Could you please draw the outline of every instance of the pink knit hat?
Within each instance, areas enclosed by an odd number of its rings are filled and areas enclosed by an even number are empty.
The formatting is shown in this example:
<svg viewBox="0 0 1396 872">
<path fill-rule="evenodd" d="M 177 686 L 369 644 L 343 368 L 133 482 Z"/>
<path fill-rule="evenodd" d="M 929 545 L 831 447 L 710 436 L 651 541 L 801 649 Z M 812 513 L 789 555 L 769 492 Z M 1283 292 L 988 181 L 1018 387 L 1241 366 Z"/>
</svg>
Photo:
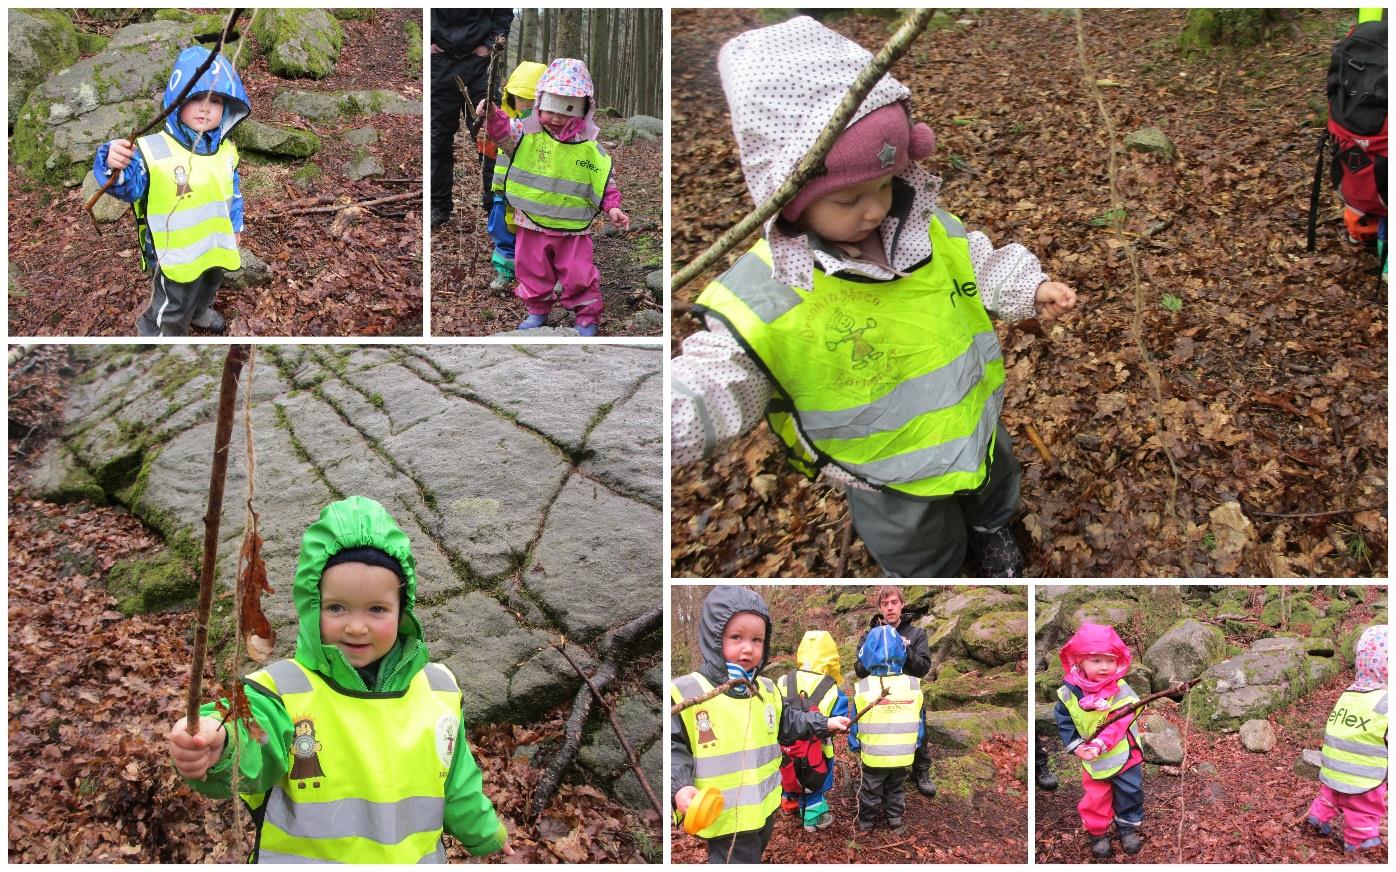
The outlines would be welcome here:
<svg viewBox="0 0 1396 872">
<path fill-rule="evenodd" d="M 826 173 L 807 184 L 782 211 L 782 217 L 794 222 L 810 204 L 830 192 L 881 177 L 900 173 L 912 162 L 924 159 L 933 152 L 936 138 L 931 128 L 923 123 L 912 124 L 905 103 L 900 101 L 874 110 L 846 129 L 825 159 Z"/>
</svg>

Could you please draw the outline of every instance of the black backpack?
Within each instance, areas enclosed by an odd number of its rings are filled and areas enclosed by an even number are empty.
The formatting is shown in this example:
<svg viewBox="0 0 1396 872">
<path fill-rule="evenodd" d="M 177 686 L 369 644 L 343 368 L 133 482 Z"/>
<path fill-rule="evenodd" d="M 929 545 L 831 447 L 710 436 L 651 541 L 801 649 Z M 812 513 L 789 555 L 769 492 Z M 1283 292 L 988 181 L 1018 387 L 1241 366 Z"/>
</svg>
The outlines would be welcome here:
<svg viewBox="0 0 1396 872">
<path fill-rule="evenodd" d="M 829 771 L 821 740 L 814 738 L 806 738 L 781 747 L 783 757 L 781 766 L 782 790 L 788 793 L 814 793 L 824 785 Z M 797 671 L 789 672 L 783 679 L 783 689 L 784 704 L 800 710 L 817 711 L 819 703 L 835 685 L 834 679 L 827 675 L 822 676 L 808 699 L 798 693 Z"/>
</svg>

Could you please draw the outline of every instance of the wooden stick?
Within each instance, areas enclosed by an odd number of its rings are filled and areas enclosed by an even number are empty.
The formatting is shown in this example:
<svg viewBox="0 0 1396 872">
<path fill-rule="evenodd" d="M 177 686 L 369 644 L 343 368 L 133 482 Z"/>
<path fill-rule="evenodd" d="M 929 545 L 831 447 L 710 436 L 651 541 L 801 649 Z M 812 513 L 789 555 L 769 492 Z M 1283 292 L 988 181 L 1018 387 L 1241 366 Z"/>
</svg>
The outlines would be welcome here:
<svg viewBox="0 0 1396 872">
<path fill-rule="evenodd" d="M 712 699 L 739 685 L 745 685 L 749 687 L 758 699 L 762 698 L 755 682 L 745 678 L 734 678 L 718 685 L 708 692 L 698 697 L 688 698 L 672 705 L 670 711 L 671 715 L 676 715 L 689 708 Z"/>
<path fill-rule="evenodd" d="M 835 575 L 835 579 L 846 577 L 849 552 L 852 546 L 854 530 L 850 511 L 845 520 L 840 537 Z"/>
<path fill-rule="evenodd" d="M 1167 696 L 1172 696 L 1186 691 L 1203 680 L 1200 676 L 1189 681 L 1180 683 L 1162 691 L 1148 695 L 1125 707 L 1112 712 L 1092 733 L 1085 741 L 1089 742 L 1095 740 L 1108 725 L 1133 713 L 1151 701 Z"/>
<path fill-rule="evenodd" d="M 337 212 L 350 207 L 356 206 L 365 207 L 396 202 L 400 202 L 421 198 L 421 191 L 405 193 L 335 205 L 319 206 L 288 210 L 273 214 L 266 217 L 278 217 L 307 214 Z"/>
<path fill-rule="evenodd" d="M 1343 508 L 1332 510 L 1309 512 L 1299 512 L 1283 513 L 1265 512 L 1252 509 L 1242 503 L 1247 515 L 1258 517 L 1273 518 L 1319 518 L 1358 513 L 1386 507 L 1386 503 L 1381 503 L 1365 506 Z"/>
<path fill-rule="evenodd" d="M 604 708 L 613 730 L 629 761 L 629 765 L 658 815 L 662 818 L 664 814 L 664 808 L 660 803 L 640 765 L 639 758 L 618 722 L 614 709 L 592 681 L 565 649 L 566 639 L 562 636 L 562 643 L 552 645 L 568 662 L 583 679 L 596 699 Z"/>
<path fill-rule="evenodd" d="M 671 283 L 671 296 L 707 270 L 736 245 L 760 227 L 790 201 L 810 181 L 823 171 L 823 161 L 867 95 L 892 65 L 903 56 L 927 25 L 934 11 L 930 8 L 914 10 L 887 43 L 853 81 L 847 93 L 811 149 L 775 193 L 739 223 L 724 233 L 705 251 L 675 274 Z"/>
<path fill-rule="evenodd" d="M 870 710 L 888 695 L 890 691 L 890 687 L 883 685 L 882 690 L 878 697 L 868 704 L 865 708 L 860 711 L 856 711 L 854 715 L 850 720 L 850 727 L 857 722 Z"/>
<path fill-rule="evenodd" d="M 233 9 L 214 48 L 198 67 L 175 99 L 155 118 L 125 139 L 133 144 L 142 136 L 148 133 L 161 123 L 180 106 L 204 73 L 210 68 L 221 51 L 224 44 L 244 9 Z M 114 184 L 119 173 L 110 172 L 108 180 L 88 199 L 84 208 L 99 236 L 102 231 L 92 211 L 100 197 Z"/>
<path fill-rule="evenodd" d="M 1023 422 L 1024 431 L 1029 440 L 1038 451 L 1047 465 L 1049 473 L 1055 473 L 1058 469 L 1058 463 L 1040 436 L 1032 422 Z"/>
<path fill-rule="evenodd" d="M 193 652 L 186 710 L 186 727 L 190 735 L 197 735 L 199 723 L 199 707 L 202 673 L 206 656 L 209 618 L 211 607 L 219 531 L 229 448 L 239 376 L 250 349 L 248 345 L 230 345 L 226 354 L 220 387 L 213 455 L 206 512 L 204 518 L 204 538 Z"/>
</svg>

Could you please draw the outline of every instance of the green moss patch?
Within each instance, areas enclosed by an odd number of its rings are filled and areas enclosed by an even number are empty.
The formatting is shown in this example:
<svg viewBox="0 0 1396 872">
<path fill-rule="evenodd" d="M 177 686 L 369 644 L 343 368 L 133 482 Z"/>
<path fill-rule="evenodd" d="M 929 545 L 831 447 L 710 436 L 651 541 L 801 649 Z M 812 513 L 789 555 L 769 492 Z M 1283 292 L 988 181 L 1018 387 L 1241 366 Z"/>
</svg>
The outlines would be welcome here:
<svg viewBox="0 0 1396 872">
<path fill-rule="evenodd" d="M 105 580 L 109 593 L 118 600 L 118 609 L 127 615 L 164 611 L 188 606 L 197 599 L 198 589 L 197 576 L 192 566 L 172 551 L 164 551 L 152 557 L 121 560 L 109 570 Z"/>
</svg>

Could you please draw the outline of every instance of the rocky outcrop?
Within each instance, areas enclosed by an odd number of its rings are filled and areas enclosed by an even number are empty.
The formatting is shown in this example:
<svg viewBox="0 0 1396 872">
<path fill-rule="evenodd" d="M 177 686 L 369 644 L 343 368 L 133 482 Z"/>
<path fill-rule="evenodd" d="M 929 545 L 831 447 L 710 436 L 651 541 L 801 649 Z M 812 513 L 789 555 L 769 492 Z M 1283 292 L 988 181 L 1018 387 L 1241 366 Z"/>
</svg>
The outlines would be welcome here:
<svg viewBox="0 0 1396 872">
<path fill-rule="evenodd" d="M 321 148 L 321 140 L 317 135 L 306 129 L 273 125 L 248 118 L 241 122 L 233 131 L 232 138 L 240 149 L 256 151 L 288 158 L 304 158 L 315 154 Z"/>
<path fill-rule="evenodd" d="M 8 75 L 7 116 L 11 128 L 31 91 L 51 75 L 76 62 L 79 56 L 79 46 L 76 31 L 70 19 L 61 10 L 39 9 L 10 9 L 7 16 L 8 30 Z"/>
<path fill-rule="evenodd" d="M 1342 666 L 1333 656 L 1310 656 L 1303 640 L 1291 636 L 1259 639 L 1248 651 L 1212 666 L 1203 673 L 1203 681 L 1190 692 L 1194 721 L 1211 728 L 1233 731 L 1246 721 L 1261 718 L 1292 701 L 1306 691 L 1340 671 Z"/>
<path fill-rule="evenodd" d="M 409 99 L 395 92 L 386 90 L 324 91 L 325 92 L 287 89 L 278 92 L 273 101 L 274 108 L 294 113 L 313 121 L 322 121 L 349 116 L 377 114 L 398 115 L 422 115 L 422 102 Z"/>
<path fill-rule="evenodd" d="M 1144 659 L 1152 670 L 1152 689 L 1157 691 L 1194 678 L 1221 656 L 1225 648 L 1224 636 L 1220 629 L 1191 619 L 1185 619 L 1178 622 L 1145 652 Z"/>
<path fill-rule="evenodd" d="M 332 74 L 344 41 L 343 31 L 336 19 L 322 9 L 267 9 L 260 10 L 252 31 L 272 73 L 283 78 L 324 78 Z"/>
</svg>

